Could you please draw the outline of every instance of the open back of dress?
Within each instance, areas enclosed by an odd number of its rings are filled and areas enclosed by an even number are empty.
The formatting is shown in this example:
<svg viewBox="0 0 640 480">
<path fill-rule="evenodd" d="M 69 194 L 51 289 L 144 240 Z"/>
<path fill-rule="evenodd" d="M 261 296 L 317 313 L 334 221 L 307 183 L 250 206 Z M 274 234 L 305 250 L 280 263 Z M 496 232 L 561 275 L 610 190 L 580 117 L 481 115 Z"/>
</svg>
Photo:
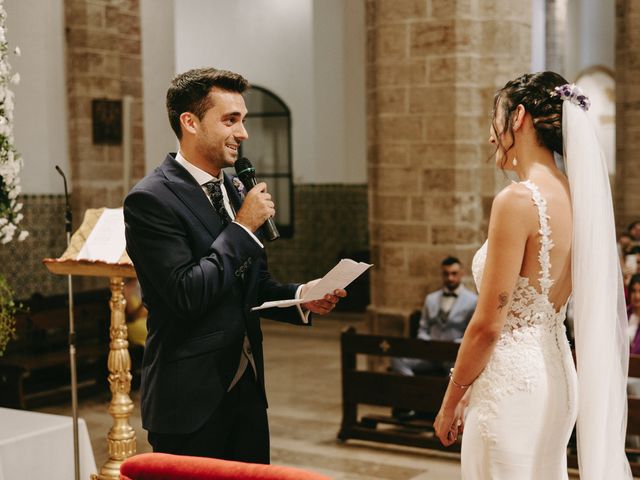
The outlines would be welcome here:
<svg viewBox="0 0 640 480">
<path fill-rule="evenodd" d="M 473 384 L 462 443 L 462 477 L 466 480 L 552 480 L 567 479 L 566 448 L 577 414 L 577 379 L 564 325 L 566 302 L 558 310 L 548 297 L 552 286 L 550 254 L 553 243 L 546 202 L 536 185 L 530 181 L 522 182 L 530 191 L 539 216 L 540 231 L 538 258 L 540 266 L 540 276 L 533 281 L 527 277 L 519 276 L 501 335 L 486 367 Z M 474 257 L 472 268 L 476 285 L 480 288 L 488 246 L 486 242 Z"/>
</svg>

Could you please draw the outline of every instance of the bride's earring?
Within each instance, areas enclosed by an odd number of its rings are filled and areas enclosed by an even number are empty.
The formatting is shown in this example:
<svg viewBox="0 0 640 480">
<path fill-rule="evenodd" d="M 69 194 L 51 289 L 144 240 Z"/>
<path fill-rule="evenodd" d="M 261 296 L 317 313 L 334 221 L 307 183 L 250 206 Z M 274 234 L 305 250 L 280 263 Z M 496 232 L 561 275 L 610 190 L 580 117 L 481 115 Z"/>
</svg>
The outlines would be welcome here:
<svg viewBox="0 0 640 480">
<path fill-rule="evenodd" d="M 512 160 L 512 164 L 515 168 L 517 166 L 518 162 L 515 156 Z"/>
</svg>

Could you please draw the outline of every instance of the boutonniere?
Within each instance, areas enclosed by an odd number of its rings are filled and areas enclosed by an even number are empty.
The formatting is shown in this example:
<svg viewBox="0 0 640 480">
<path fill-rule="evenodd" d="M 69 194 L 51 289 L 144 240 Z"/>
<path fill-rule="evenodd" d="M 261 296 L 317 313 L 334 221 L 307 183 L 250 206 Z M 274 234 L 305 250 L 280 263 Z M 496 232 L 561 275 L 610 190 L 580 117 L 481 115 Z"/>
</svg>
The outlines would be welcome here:
<svg viewBox="0 0 640 480">
<path fill-rule="evenodd" d="M 245 199 L 244 198 L 246 194 L 246 190 L 243 184 L 238 177 L 232 177 L 232 182 L 238 193 L 241 199 Z"/>
</svg>

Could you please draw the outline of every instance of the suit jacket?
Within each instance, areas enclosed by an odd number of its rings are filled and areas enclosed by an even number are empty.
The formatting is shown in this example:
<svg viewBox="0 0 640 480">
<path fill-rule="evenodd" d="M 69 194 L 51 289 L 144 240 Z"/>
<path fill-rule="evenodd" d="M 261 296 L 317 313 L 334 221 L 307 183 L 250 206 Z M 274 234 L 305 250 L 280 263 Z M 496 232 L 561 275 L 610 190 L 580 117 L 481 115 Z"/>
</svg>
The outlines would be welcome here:
<svg viewBox="0 0 640 480">
<path fill-rule="evenodd" d="M 219 217 L 198 183 L 170 154 L 163 163 L 134 187 L 124 200 L 124 210 L 127 251 L 134 264 L 141 287 L 144 303 L 148 310 L 148 333 L 142 365 L 141 404 L 143 428 L 156 433 L 186 434 L 195 431 L 207 420 L 219 404 L 238 368 L 245 331 L 250 342 L 265 403 L 262 340 L 259 317 L 249 309 L 265 301 L 294 298 L 298 285 L 277 283 L 268 273 L 265 252 L 241 226 L 232 223 L 223 228 Z M 263 316 L 290 323 L 304 324 L 296 308 L 262 310 Z M 229 177 L 225 173 L 224 180 L 230 202 L 236 211 L 241 207 L 241 200 Z"/>
<path fill-rule="evenodd" d="M 422 311 L 418 334 L 418 338 L 429 340 L 434 340 L 453 341 L 461 339 L 468 324 L 475 310 L 477 302 L 477 295 L 472 292 L 461 284 L 458 290 L 458 295 L 449 312 L 446 324 L 442 325 L 434 324 L 433 319 L 437 318 L 440 307 L 441 301 L 443 294 L 443 289 L 438 290 L 427 295 Z"/>
</svg>

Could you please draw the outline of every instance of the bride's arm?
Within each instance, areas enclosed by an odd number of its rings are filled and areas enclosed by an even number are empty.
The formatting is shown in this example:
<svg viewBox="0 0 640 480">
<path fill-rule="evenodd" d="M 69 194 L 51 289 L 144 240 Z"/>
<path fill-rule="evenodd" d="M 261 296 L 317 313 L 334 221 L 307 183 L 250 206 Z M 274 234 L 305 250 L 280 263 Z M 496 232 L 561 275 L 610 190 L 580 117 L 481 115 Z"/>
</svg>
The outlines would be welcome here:
<svg viewBox="0 0 640 480">
<path fill-rule="evenodd" d="M 453 425 L 456 407 L 472 383 L 485 367 L 492 353 L 504 324 L 523 261 L 526 242 L 530 233 L 537 231 L 537 225 L 531 221 L 537 220 L 529 191 L 522 185 L 515 184 L 506 188 L 494 198 L 490 219 L 488 237 L 488 251 L 476 309 L 465 332 L 457 358 L 454 371 L 445 394 L 441 408 L 435 423 L 436 433 L 445 446 L 453 443 L 457 434 L 457 426 Z"/>
</svg>

